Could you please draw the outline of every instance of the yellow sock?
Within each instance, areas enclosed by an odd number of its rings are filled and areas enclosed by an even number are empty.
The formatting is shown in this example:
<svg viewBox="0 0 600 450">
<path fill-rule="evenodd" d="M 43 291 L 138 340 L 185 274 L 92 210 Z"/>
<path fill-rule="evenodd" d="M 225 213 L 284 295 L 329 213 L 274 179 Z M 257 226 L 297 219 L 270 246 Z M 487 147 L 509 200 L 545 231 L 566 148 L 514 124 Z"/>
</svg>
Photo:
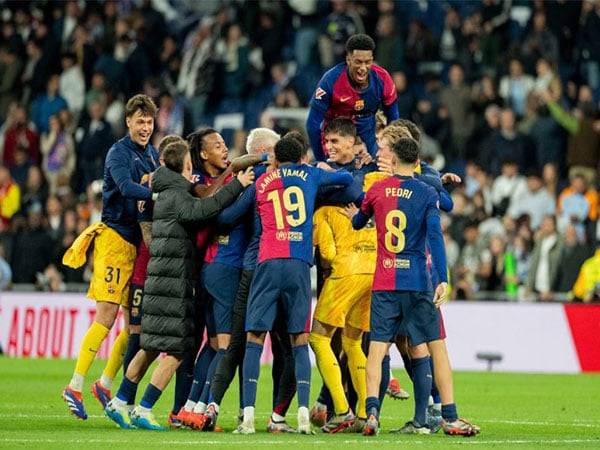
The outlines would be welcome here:
<svg viewBox="0 0 600 450">
<path fill-rule="evenodd" d="M 348 358 L 348 365 L 353 385 L 357 393 L 358 400 L 356 413 L 358 417 L 366 418 L 366 357 L 361 346 L 361 340 L 357 340 L 351 339 L 345 336 L 342 336 L 342 347 Z"/>
<path fill-rule="evenodd" d="M 102 343 L 108 334 L 109 333 L 109 329 L 103 325 L 94 321 L 83 338 L 80 349 L 75 368 L 75 372 L 71 386 L 74 390 L 78 391 L 82 390 L 83 379 L 87 373 Z"/>
<path fill-rule="evenodd" d="M 125 353 L 127 348 L 129 335 L 128 330 L 125 328 L 120 331 L 113 345 L 106 365 L 102 374 L 102 385 L 106 388 L 111 388 L 112 381 L 115 377 L 122 365 Z"/>
<path fill-rule="evenodd" d="M 333 402 L 336 415 L 345 413 L 349 408 L 342 383 L 342 378 L 340 369 L 331 346 L 331 338 L 319 334 L 311 333 L 309 339 L 311 347 L 315 353 L 317 365 L 325 384 L 329 389 Z"/>
</svg>

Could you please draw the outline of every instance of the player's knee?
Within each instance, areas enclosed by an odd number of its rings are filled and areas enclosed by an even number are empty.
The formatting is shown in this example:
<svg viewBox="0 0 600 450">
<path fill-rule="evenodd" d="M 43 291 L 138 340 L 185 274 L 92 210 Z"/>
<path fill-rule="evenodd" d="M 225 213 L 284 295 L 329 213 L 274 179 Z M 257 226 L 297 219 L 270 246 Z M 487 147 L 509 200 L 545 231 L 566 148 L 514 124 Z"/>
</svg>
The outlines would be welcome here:
<svg viewBox="0 0 600 450">
<path fill-rule="evenodd" d="M 347 326 L 343 329 L 343 338 L 345 337 L 352 340 L 360 340 L 362 336 L 363 332 L 362 330 L 349 325 L 345 325 Z"/>
<path fill-rule="evenodd" d="M 418 345 L 409 347 L 409 353 L 412 359 L 424 358 L 425 357 L 429 356 L 429 352 L 426 344 L 420 344 Z"/>
<path fill-rule="evenodd" d="M 320 346 L 323 345 L 331 345 L 331 338 L 327 336 L 317 333 L 313 331 L 313 332 L 310 333 L 308 340 L 310 345 L 314 352 L 317 352 Z"/>
<path fill-rule="evenodd" d="M 96 314 L 94 320 L 107 328 L 112 328 L 118 313 L 119 305 L 113 303 L 101 301 L 96 301 Z"/>
<path fill-rule="evenodd" d="M 342 334 L 342 348 L 347 355 L 357 349 L 361 349 L 361 340 L 356 338 L 350 337 L 344 334 L 343 336 Z"/>
<path fill-rule="evenodd" d="M 304 345 L 308 345 L 309 341 L 309 333 L 297 333 L 299 334 L 295 334 L 291 335 L 291 342 L 293 347 L 301 346 Z"/>
<path fill-rule="evenodd" d="M 141 334 L 141 325 L 134 325 L 130 324 L 129 327 L 129 333 L 130 335 L 135 334 Z"/>
</svg>

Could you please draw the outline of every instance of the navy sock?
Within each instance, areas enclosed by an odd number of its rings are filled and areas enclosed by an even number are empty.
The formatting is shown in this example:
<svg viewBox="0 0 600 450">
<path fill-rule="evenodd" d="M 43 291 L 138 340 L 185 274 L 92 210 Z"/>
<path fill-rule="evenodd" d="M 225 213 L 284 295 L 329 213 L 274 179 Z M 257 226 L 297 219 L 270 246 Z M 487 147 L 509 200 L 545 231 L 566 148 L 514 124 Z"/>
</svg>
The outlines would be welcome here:
<svg viewBox="0 0 600 450">
<path fill-rule="evenodd" d="M 458 419 L 458 415 L 457 410 L 455 403 L 454 403 L 446 405 L 442 405 L 442 416 L 444 420 L 448 422 L 452 422 Z"/>
<path fill-rule="evenodd" d="M 437 404 L 441 403 L 441 400 L 440 395 L 435 382 L 433 363 L 432 359 L 430 357 L 430 367 L 432 378 L 432 382 L 431 395 L 435 404 Z"/>
<path fill-rule="evenodd" d="M 128 341 L 126 350 L 123 361 L 123 374 L 126 375 L 128 367 L 130 363 L 140 349 L 140 334 L 129 334 Z"/>
<path fill-rule="evenodd" d="M 371 415 L 375 415 L 378 420 L 379 417 L 379 410 L 380 406 L 379 399 L 376 397 L 367 397 L 366 402 L 366 412 L 368 417 Z"/>
<path fill-rule="evenodd" d="M 140 406 L 145 408 L 152 409 L 153 407 L 160 397 L 162 393 L 162 391 L 152 384 L 148 384 L 148 385 L 140 402 Z"/>
<path fill-rule="evenodd" d="M 243 409 L 243 362 L 239 364 L 238 371 L 238 384 L 239 404 L 239 409 Z"/>
<path fill-rule="evenodd" d="M 426 412 L 428 404 L 428 401 L 431 390 L 431 384 L 432 380 L 431 375 L 430 357 L 412 359 L 415 407 L 414 423 L 418 426 L 424 426 L 426 423 Z"/>
<path fill-rule="evenodd" d="M 204 387 L 199 400 L 203 403 L 208 404 L 210 396 L 210 388 L 214 374 L 216 370 L 218 364 L 224 355 L 226 351 L 225 349 L 219 349 L 216 354 L 213 358 L 210 364 L 208 369 Z"/>
<path fill-rule="evenodd" d="M 116 396 L 119 400 L 127 402 L 128 405 L 131 405 L 135 403 L 135 399 L 137 391 L 138 384 L 131 381 L 124 376 L 117 392 Z"/>
<path fill-rule="evenodd" d="M 243 363 L 243 387 L 244 407 L 255 406 L 257 387 L 257 385 L 260 373 L 260 358 L 264 346 L 253 342 L 246 342 L 246 350 Z"/>
<path fill-rule="evenodd" d="M 184 405 L 190 392 L 194 377 L 194 354 L 190 351 L 184 358 L 177 370 L 176 373 L 174 400 L 172 412 L 176 415 Z"/>
<path fill-rule="evenodd" d="M 389 383 L 390 379 L 390 355 L 385 355 L 382 362 L 382 368 L 380 385 L 379 390 L 379 409 L 381 409 Z"/>
<path fill-rule="evenodd" d="M 216 352 L 210 346 L 207 341 L 196 359 L 194 370 L 194 378 L 189 396 L 189 401 L 198 402 L 205 384 L 208 370 L 211 362 Z"/>
<path fill-rule="evenodd" d="M 412 363 L 412 361 L 409 355 L 405 353 L 401 353 L 401 357 L 402 357 L 405 369 L 410 379 L 412 380 L 413 376 Z"/>
<path fill-rule="evenodd" d="M 293 351 L 295 363 L 295 370 L 298 400 L 298 407 L 308 407 L 310 394 L 310 386 L 311 368 L 308 348 L 307 344 L 293 347 Z"/>
</svg>

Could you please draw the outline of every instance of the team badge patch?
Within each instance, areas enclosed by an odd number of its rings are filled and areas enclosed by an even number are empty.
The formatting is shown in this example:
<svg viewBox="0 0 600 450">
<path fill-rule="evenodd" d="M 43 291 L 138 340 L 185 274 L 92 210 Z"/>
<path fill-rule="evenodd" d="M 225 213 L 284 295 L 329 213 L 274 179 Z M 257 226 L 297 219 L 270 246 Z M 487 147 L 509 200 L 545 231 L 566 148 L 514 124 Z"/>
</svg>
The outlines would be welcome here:
<svg viewBox="0 0 600 450">
<path fill-rule="evenodd" d="M 141 213 L 145 211 L 145 201 L 141 200 L 139 201 L 138 202 L 138 211 Z"/>
<path fill-rule="evenodd" d="M 316 91 L 315 94 L 315 98 L 318 100 L 322 99 L 326 94 L 326 91 L 319 87 Z"/>
<path fill-rule="evenodd" d="M 354 108 L 356 111 L 360 111 L 360 110 L 364 109 L 365 104 L 363 99 L 360 99 L 355 102 Z"/>
</svg>

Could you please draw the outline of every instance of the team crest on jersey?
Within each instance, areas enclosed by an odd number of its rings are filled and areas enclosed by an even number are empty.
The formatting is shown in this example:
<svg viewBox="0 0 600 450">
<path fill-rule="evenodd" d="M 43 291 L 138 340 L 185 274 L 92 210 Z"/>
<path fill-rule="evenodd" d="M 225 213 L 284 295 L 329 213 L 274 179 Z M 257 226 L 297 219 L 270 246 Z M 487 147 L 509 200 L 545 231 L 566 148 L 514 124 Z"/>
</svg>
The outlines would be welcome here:
<svg viewBox="0 0 600 450">
<path fill-rule="evenodd" d="M 384 268 L 389 269 L 393 268 L 395 263 L 394 259 L 389 258 L 385 258 L 384 260 L 383 258 L 383 264 Z"/>
<path fill-rule="evenodd" d="M 145 211 L 145 201 L 138 201 L 138 210 L 141 214 L 142 213 Z"/>
<path fill-rule="evenodd" d="M 355 102 L 354 108 L 356 111 L 360 111 L 360 110 L 364 109 L 365 105 L 365 103 L 363 99 L 360 99 Z"/>
<path fill-rule="evenodd" d="M 316 90 L 315 94 L 315 98 L 318 100 L 322 99 L 326 94 L 326 93 L 327 92 L 320 87 Z"/>
</svg>

